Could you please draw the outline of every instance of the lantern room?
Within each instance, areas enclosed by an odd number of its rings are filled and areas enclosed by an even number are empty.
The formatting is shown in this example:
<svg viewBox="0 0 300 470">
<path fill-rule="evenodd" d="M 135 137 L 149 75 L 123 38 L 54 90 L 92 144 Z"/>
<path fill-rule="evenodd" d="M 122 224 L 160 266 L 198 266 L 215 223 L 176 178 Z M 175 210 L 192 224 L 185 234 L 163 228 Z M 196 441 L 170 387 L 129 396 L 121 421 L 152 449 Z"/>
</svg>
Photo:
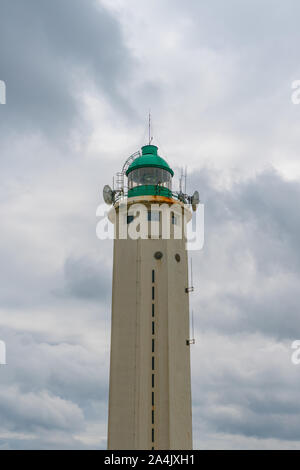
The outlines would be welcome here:
<svg viewBox="0 0 300 470">
<path fill-rule="evenodd" d="M 126 175 L 128 178 L 128 197 L 131 197 L 147 195 L 160 195 L 166 197 L 172 198 L 172 178 L 174 174 L 173 170 L 169 166 L 167 162 L 157 154 L 158 147 L 153 145 L 147 145 L 142 147 L 142 155 L 134 160 L 126 171 Z"/>
</svg>

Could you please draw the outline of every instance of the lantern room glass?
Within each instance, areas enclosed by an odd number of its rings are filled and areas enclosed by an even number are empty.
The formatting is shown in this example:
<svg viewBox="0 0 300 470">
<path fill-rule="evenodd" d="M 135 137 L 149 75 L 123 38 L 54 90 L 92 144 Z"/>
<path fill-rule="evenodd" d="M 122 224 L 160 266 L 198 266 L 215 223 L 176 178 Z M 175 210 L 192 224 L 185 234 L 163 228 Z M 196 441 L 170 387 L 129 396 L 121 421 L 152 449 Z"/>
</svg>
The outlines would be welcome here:
<svg viewBox="0 0 300 470">
<path fill-rule="evenodd" d="M 145 167 L 139 168 L 134 170 L 129 173 L 128 178 L 128 189 L 132 189 L 135 187 L 145 185 L 158 185 L 167 189 L 171 190 L 172 182 L 171 174 L 166 170 L 160 168 L 154 167 Z"/>
</svg>

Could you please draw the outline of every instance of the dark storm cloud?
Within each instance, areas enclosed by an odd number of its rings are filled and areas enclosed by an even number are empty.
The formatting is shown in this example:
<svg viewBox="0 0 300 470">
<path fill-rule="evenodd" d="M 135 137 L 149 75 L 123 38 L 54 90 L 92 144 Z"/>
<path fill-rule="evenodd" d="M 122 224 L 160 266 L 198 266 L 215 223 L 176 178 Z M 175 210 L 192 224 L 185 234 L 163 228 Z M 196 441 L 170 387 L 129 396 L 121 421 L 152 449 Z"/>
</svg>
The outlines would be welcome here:
<svg viewBox="0 0 300 470">
<path fill-rule="evenodd" d="M 283 407 L 281 401 L 274 400 L 271 404 L 265 395 L 260 394 L 259 403 L 261 409 L 255 410 L 251 409 L 255 400 L 250 394 L 244 394 L 245 402 L 239 406 L 236 402 L 231 401 L 231 404 L 226 404 L 223 409 L 217 408 L 214 413 L 211 406 L 209 409 L 206 417 L 218 432 L 232 434 L 241 435 L 249 437 L 256 437 L 262 439 L 269 439 L 273 438 L 285 440 L 300 441 L 300 425 L 299 427 L 300 414 L 293 402 Z M 261 384 L 258 383 L 258 390 Z M 289 406 L 290 410 L 286 411 Z"/>
<path fill-rule="evenodd" d="M 134 80 L 130 80 L 134 63 L 122 37 L 119 19 L 93 0 L 2 0 L 0 8 L 0 78 L 7 83 L 7 104 L 0 107 L 2 134 L 2 182 L 0 192 L 2 213 L 0 294 L 1 320 L 0 339 L 7 343 L 8 365 L 0 369 L 0 449 L 105 448 L 106 434 L 109 360 L 109 330 L 112 252 L 95 241 L 95 211 L 98 200 L 99 181 L 121 162 L 120 150 L 137 137 L 132 121 L 122 129 L 123 137 L 114 127 L 120 111 L 128 112 L 131 106 L 142 114 L 152 103 L 161 119 L 157 134 L 165 128 L 164 139 L 172 137 L 174 151 L 188 161 L 187 144 L 195 153 L 208 134 L 217 144 L 220 132 L 230 136 L 227 148 L 207 146 L 213 163 L 223 169 L 235 141 L 243 140 L 244 149 L 229 164 L 245 166 L 244 179 L 226 190 L 218 184 L 218 174 L 212 170 L 205 170 L 190 177 L 190 187 L 197 188 L 205 205 L 205 243 L 203 252 L 193 254 L 195 293 L 190 302 L 195 313 L 196 341 L 192 374 L 196 447 L 205 447 L 210 432 L 216 448 L 216 438 L 228 433 L 230 449 L 245 438 L 257 437 L 256 448 L 261 448 L 264 439 L 279 439 L 292 443 L 300 440 L 299 369 L 290 362 L 290 342 L 300 337 L 298 306 L 299 302 L 300 259 L 298 246 L 300 183 L 287 181 L 273 170 L 258 171 L 270 158 L 271 148 L 283 147 L 298 152 L 298 139 L 281 130 L 282 111 L 290 107 L 290 78 L 298 67 L 299 5 L 295 2 L 190 1 L 188 7 L 182 2 L 153 2 L 147 15 L 146 3 L 140 2 L 133 6 L 144 14 L 141 22 L 122 24 L 136 57 L 140 54 L 143 64 Z M 91 160 L 102 144 L 95 143 L 96 151 L 73 146 L 59 153 L 59 138 L 71 129 L 84 134 L 80 94 L 85 91 L 94 98 L 98 92 L 114 111 L 111 115 L 106 111 L 90 125 L 103 125 L 101 139 L 106 140 L 99 160 Z M 258 169 L 255 177 L 247 177 L 248 159 L 256 158 L 252 168 Z M 40 132 L 50 138 L 35 142 L 30 136 Z M 104 152 L 118 159 L 118 163 L 102 156 Z M 189 19 L 187 28 L 180 29 L 185 19 Z M 289 116 L 296 119 L 296 105 Z"/>
<path fill-rule="evenodd" d="M 298 212 L 300 201 L 300 182 L 286 181 L 276 172 L 271 169 L 234 185 L 228 190 L 217 189 L 212 181 L 213 173 L 205 171 L 198 177 L 194 175 L 191 185 L 200 188 L 205 206 L 205 242 L 203 253 L 195 253 L 197 271 L 200 276 L 201 294 L 208 288 L 213 279 L 217 280 L 218 295 L 197 297 L 199 311 L 206 312 L 201 324 L 228 332 L 259 332 L 279 338 L 291 338 L 300 337 L 299 309 L 300 297 L 299 289 L 300 277 L 300 264 L 299 249 L 300 227 Z M 246 275 L 249 270 L 249 279 L 241 276 L 241 272 Z"/>
<path fill-rule="evenodd" d="M 64 272 L 67 292 L 75 297 L 85 299 L 100 299 L 104 300 L 111 295 L 111 273 L 103 263 L 99 260 L 86 256 L 79 258 L 70 257 L 65 261 Z"/>
<path fill-rule="evenodd" d="M 207 432 L 217 432 L 221 435 L 242 436 L 265 440 L 278 439 L 277 446 L 280 447 L 280 441 L 294 441 L 296 445 L 300 438 L 300 410 L 297 398 L 299 387 L 299 371 L 290 361 L 291 348 L 289 344 L 269 341 L 262 335 L 237 335 L 235 339 L 222 335 L 205 332 L 199 338 L 198 354 L 205 354 L 200 367 L 194 363 L 193 371 L 199 374 L 195 381 L 197 392 L 194 400 L 195 410 L 194 416 L 198 427 L 205 422 Z M 236 444 L 232 438 L 232 448 Z"/>
<path fill-rule="evenodd" d="M 7 104 L 0 108 L 2 127 L 7 132 L 26 130 L 30 132 L 40 130 L 51 135 L 56 131 L 62 133 L 67 132 L 78 116 L 79 110 L 77 96 L 84 91 L 87 78 L 117 106 L 124 110 L 128 106 L 122 96 L 120 84 L 126 80 L 131 62 L 128 52 L 123 44 L 119 24 L 96 0 L 13 0 L 2 0 L 1 4 L 0 27 L 0 73 L 7 86 Z"/>
<path fill-rule="evenodd" d="M 62 339 L 55 342 L 50 339 L 50 335 L 17 332 L 11 329 L 5 328 L 0 333 L 7 346 L 7 352 L 9 367 L 3 368 L 1 375 L 7 384 L 13 387 L 16 383 L 20 392 L 27 396 L 31 392 L 39 394 L 46 389 L 52 397 L 59 397 L 66 401 L 74 403 L 82 408 L 94 400 L 103 400 L 106 396 L 106 390 L 107 370 L 103 368 L 102 360 L 84 344 L 79 344 L 79 337 Z"/>
<path fill-rule="evenodd" d="M 7 438 L 1 447 L 1 438 L 0 441 L 0 450 L 46 450 L 44 449 L 53 450 L 82 450 L 105 449 L 105 445 L 101 441 L 101 437 L 99 440 L 100 445 L 84 445 L 79 439 L 71 438 L 73 437 L 57 431 L 50 432 L 46 433 L 39 431 L 34 438 L 30 439 L 24 439 L 23 435 Z M 59 447 L 57 444 L 58 440 L 60 442 Z"/>
<path fill-rule="evenodd" d="M 234 185 L 228 190 L 218 190 L 211 179 L 214 172 L 203 171 L 198 180 L 194 175 L 191 180 L 193 185 L 199 187 L 204 196 L 203 201 L 207 208 L 206 220 L 207 243 L 210 243 L 210 236 L 217 227 L 229 226 L 233 222 L 240 225 L 244 229 L 248 247 L 254 255 L 259 270 L 268 271 L 274 269 L 279 265 L 281 269 L 298 273 L 300 269 L 300 260 L 298 246 L 298 242 L 300 234 L 300 221 L 297 215 L 300 198 L 300 185 L 298 181 L 287 181 L 276 171 L 271 168 Z"/>
<path fill-rule="evenodd" d="M 28 394 L 21 393 L 13 387 L 6 387 L 4 391 L 0 390 L 1 408 L 1 423 L 3 427 L 11 427 L 16 431 L 24 430 L 26 429 L 30 432 L 39 428 L 68 430 L 73 426 L 75 430 L 82 426 L 83 418 L 83 414 L 79 407 L 56 396 L 52 396 L 47 392 L 42 391 L 35 394 L 31 392 Z"/>
<path fill-rule="evenodd" d="M 72 343 L 62 342 L 52 343 L 45 340 L 45 335 L 15 332 L 11 329 L 1 329 L 1 334 L 7 344 L 8 356 L 8 365 L 1 369 L 0 402 L 0 419 L 1 423 L 0 440 L 3 433 L 15 436 L 4 440 L 3 444 L 9 444 L 16 448 L 88 448 L 81 442 L 74 437 L 74 433 L 84 432 L 86 420 L 92 421 L 98 419 L 107 400 L 107 388 L 108 372 L 98 354 L 78 344 L 78 339 Z M 101 435 L 96 446 L 101 445 Z M 61 443 L 57 441 L 59 434 Z"/>
<path fill-rule="evenodd" d="M 299 386 L 296 366 L 291 366 L 289 352 L 280 349 L 276 357 L 282 363 L 278 363 L 259 351 L 270 338 L 280 341 L 295 339 L 299 333 L 297 304 L 299 297 L 297 288 L 300 272 L 297 257 L 293 256 L 299 228 L 294 212 L 300 201 L 299 183 L 287 181 L 274 171 L 270 170 L 232 185 L 229 189 L 220 189 L 216 182 L 217 176 L 214 171 L 204 170 L 200 174 L 194 173 L 189 182 L 191 187 L 198 188 L 205 206 L 205 222 L 206 238 L 203 252 L 194 253 L 195 285 L 201 287 L 201 295 L 191 298 L 195 312 L 196 336 L 202 335 L 195 345 L 203 343 L 202 350 L 197 357 L 201 359 L 201 372 L 193 371 L 197 384 L 192 393 L 195 406 L 194 422 L 205 423 L 205 432 L 228 433 L 232 435 L 265 439 L 297 440 L 300 432 L 298 423 L 300 414 L 295 392 Z M 2 444 L 16 448 L 89 448 L 74 438 L 74 429 L 83 433 L 85 424 L 93 419 L 106 420 L 108 384 L 108 362 L 103 363 L 100 356 L 83 346 L 78 337 L 70 341 L 70 332 L 65 329 L 66 342 L 61 337 L 62 333 L 51 328 L 46 335 L 34 335 L 2 330 L 1 337 L 9 346 L 10 365 L 1 370 L 4 409 L 0 409 L 0 415 L 6 434 L 32 432 L 33 436 L 8 438 Z M 111 265 L 104 251 L 100 262 L 95 253 L 83 252 L 81 256 L 69 255 L 61 267 L 59 278 L 62 283 L 59 295 L 46 297 L 48 307 L 52 306 L 56 319 L 61 316 L 71 318 L 80 327 L 100 329 L 94 318 L 88 318 L 91 301 L 102 303 L 110 291 L 110 274 L 106 267 Z M 291 275 L 295 281 L 275 285 L 270 289 L 259 289 L 261 285 L 279 276 Z M 247 271 L 247 259 L 253 263 L 254 274 L 250 279 L 248 289 L 244 289 L 245 280 L 240 275 L 239 267 L 243 261 L 242 270 Z M 223 344 L 233 344 L 223 363 L 211 349 L 223 351 Z M 240 359 L 239 343 L 235 349 L 236 339 L 242 331 L 245 335 L 242 341 L 246 349 Z M 27 285 L 36 285 L 35 273 L 27 270 Z M 251 333 L 262 334 L 261 344 L 251 341 Z M 79 315 L 72 312 L 76 299 L 80 299 Z M 211 335 L 212 347 L 205 344 L 203 337 Z M 60 441 L 52 436 L 58 429 L 62 434 Z M 293 367 L 291 379 L 285 371 L 285 367 Z M 45 433 L 39 439 L 35 437 L 38 428 Z M 59 311 L 53 300 L 56 296 L 61 303 Z M 41 315 L 32 315 L 29 321 L 36 322 Z M 10 396 L 21 403 L 16 409 Z M 39 413 L 44 403 L 49 412 Z M 251 359 L 253 352 L 257 355 L 254 364 Z M 98 445 L 106 446 L 99 436 Z M 33 410 L 31 419 L 26 409 Z M 109 313 L 109 304 L 105 301 L 105 307 Z M 209 292 L 212 284 L 216 290 Z M 85 320 L 79 324 L 79 317 Z"/>
</svg>

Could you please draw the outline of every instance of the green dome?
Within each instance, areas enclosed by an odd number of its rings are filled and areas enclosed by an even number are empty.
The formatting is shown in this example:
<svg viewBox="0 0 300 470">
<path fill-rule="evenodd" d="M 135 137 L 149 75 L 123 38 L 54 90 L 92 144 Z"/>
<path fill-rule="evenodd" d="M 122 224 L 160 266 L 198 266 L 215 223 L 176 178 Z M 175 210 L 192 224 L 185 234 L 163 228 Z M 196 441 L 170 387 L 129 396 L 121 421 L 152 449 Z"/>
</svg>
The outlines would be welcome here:
<svg viewBox="0 0 300 470">
<path fill-rule="evenodd" d="M 134 160 L 129 167 L 126 172 L 127 177 L 131 171 L 139 168 L 148 167 L 155 167 L 164 169 L 168 171 L 173 177 L 174 173 L 172 169 L 171 169 L 166 161 L 157 154 L 158 147 L 151 145 L 146 145 L 142 147 L 142 155 Z"/>
</svg>

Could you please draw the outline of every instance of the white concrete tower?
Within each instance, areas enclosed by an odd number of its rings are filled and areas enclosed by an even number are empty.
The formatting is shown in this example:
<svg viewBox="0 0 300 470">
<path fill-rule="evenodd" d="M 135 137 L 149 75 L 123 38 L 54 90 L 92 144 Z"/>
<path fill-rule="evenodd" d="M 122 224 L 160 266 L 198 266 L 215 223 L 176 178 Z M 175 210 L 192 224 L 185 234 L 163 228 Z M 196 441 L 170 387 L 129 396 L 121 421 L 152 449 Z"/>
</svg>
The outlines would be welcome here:
<svg viewBox="0 0 300 470">
<path fill-rule="evenodd" d="M 188 265 L 184 227 L 191 216 L 182 193 L 173 193 L 171 188 L 173 172 L 165 160 L 158 156 L 156 145 L 146 145 L 138 156 L 125 168 L 128 179 L 128 190 L 127 197 L 116 198 L 117 191 L 112 191 L 112 197 L 105 197 L 114 204 L 109 216 L 115 227 L 112 304 L 111 347 L 110 370 L 108 434 L 108 449 L 192 449 L 191 375 L 190 370 Z"/>
</svg>

